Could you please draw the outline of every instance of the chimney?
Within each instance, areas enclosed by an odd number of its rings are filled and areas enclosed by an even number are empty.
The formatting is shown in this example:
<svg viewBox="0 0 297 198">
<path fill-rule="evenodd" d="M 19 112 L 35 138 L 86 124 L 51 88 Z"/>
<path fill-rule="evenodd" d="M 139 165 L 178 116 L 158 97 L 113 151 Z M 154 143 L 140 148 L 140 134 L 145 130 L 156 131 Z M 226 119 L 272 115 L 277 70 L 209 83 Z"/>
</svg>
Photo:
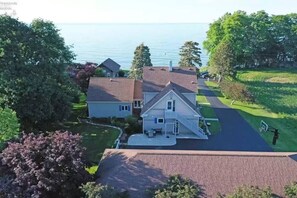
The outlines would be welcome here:
<svg viewBox="0 0 297 198">
<path fill-rule="evenodd" d="M 169 66 L 169 71 L 172 72 L 173 71 L 172 62 L 170 59 Z"/>
</svg>

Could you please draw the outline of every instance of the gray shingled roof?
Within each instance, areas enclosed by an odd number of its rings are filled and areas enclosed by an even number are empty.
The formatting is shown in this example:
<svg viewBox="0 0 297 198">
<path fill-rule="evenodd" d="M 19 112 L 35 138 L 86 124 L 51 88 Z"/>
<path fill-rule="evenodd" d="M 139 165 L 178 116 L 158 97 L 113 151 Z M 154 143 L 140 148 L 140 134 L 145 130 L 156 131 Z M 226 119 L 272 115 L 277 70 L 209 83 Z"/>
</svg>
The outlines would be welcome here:
<svg viewBox="0 0 297 198">
<path fill-rule="evenodd" d="M 143 70 L 143 92 L 160 92 L 166 85 L 169 81 L 170 81 L 178 85 L 177 88 L 181 93 L 184 93 L 197 92 L 197 83 L 196 68 L 188 67 L 173 67 L 173 71 L 169 72 L 169 67 L 144 67 Z"/>
<path fill-rule="evenodd" d="M 107 59 L 98 66 L 100 67 L 104 66 L 103 65 L 107 68 L 116 73 L 117 72 L 119 72 L 120 66 L 119 64 L 112 60 L 112 59 L 109 58 Z"/>
<path fill-rule="evenodd" d="M 141 113 L 141 115 L 143 114 L 156 103 L 164 96 L 169 92 L 172 91 L 175 93 L 187 104 L 196 112 L 199 114 L 200 114 L 196 106 L 192 103 L 181 93 L 180 92 L 178 88 L 179 86 L 174 83 L 173 83 L 169 81 L 165 87 L 153 98 L 147 103 L 143 106 Z"/>
<path fill-rule="evenodd" d="M 97 182 L 110 185 L 120 189 L 128 190 L 131 198 L 146 197 L 145 190 L 163 182 L 171 175 L 179 174 L 186 178 L 190 179 L 199 185 L 203 190 L 206 197 L 217 197 L 218 192 L 225 194 L 231 192 L 237 187 L 243 185 L 250 185 L 262 187 L 271 186 L 272 192 L 280 196 L 284 197 L 284 186 L 297 180 L 297 163 L 295 158 L 297 153 L 278 153 L 272 152 L 268 153 L 258 152 L 236 152 L 214 151 L 188 151 L 166 150 L 140 150 L 118 149 L 107 149 L 104 153 L 99 170 L 99 178 Z"/>
<path fill-rule="evenodd" d="M 142 82 L 134 79 L 122 78 L 108 78 L 96 77 L 92 77 L 90 80 L 87 95 L 87 101 L 110 101 L 117 102 L 115 101 L 122 102 L 131 102 L 135 99 L 142 99 L 142 90 L 138 87 L 141 87 Z"/>
</svg>

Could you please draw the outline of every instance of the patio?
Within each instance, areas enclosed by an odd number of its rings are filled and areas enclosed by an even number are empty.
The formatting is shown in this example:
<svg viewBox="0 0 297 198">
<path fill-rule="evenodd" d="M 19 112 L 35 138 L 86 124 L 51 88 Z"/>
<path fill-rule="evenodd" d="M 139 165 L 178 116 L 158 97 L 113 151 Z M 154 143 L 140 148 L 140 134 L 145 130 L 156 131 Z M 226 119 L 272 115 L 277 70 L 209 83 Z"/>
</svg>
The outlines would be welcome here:
<svg viewBox="0 0 297 198">
<path fill-rule="evenodd" d="M 148 137 L 148 135 L 144 134 L 140 133 L 142 134 L 135 134 L 130 136 L 128 140 L 128 145 L 131 146 L 172 146 L 176 144 L 176 136 L 174 135 L 167 135 L 167 136 L 159 134 L 155 135 L 152 137 Z"/>
</svg>

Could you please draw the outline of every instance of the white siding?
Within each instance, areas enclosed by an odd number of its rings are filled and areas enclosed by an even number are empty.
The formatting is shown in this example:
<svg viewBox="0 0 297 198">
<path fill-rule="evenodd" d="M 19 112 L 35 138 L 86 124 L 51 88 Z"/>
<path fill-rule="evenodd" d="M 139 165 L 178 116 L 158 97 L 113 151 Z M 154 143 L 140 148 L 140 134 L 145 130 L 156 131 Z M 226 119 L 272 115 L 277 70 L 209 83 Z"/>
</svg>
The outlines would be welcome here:
<svg viewBox="0 0 297 198">
<path fill-rule="evenodd" d="M 193 121 L 198 123 L 199 118 L 193 116 L 199 114 L 196 112 L 190 107 L 173 92 L 171 90 L 164 98 L 157 102 L 153 108 L 149 110 L 145 113 L 145 117 L 143 119 L 144 125 L 144 130 L 150 130 L 154 128 L 162 128 L 164 132 L 165 126 L 165 124 L 159 124 L 155 123 L 155 118 L 160 118 L 165 117 L 165 112 L 168 99 L 169 100 L 175 100 L 175 112 L 181 115 L 185 118 Z M 181 125 L 180 126 L 180 132 L 189 132 L 189 130 L 185 127 Z M 169 123 L 174 122 L 171 120 L 165 120 L 165 123 Z"/>
<path fill-rule="evenodd" d="M 113 117 L 122 118 L 132 115 L 132 105 L 129 103 L 96 103 L 88 102 L 88 106 L 89 116 L 90 118 L 94 117 L 99 118 Z M 120 110 L 120 105 L 129 105 L 130 107 L 130 111 L 122 110 Z"/>
</svg>

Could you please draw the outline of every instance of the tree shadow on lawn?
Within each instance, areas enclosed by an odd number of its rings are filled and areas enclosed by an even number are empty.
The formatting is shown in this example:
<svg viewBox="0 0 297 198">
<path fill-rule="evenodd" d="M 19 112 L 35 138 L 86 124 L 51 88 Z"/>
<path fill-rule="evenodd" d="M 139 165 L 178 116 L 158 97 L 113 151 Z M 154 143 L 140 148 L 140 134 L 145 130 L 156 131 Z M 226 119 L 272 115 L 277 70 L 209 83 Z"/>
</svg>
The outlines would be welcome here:
<svg viewBox="0 0 297 198">
<path fill-rule="evenodd" d="M 274 83 L 270 82 L 250 81 L 239 81 L 247 85 L 252 93 L 252 94 L 256 95 L 256 98 L 257 102 L 274 112 L 278 113 L 293 114 L 297 112 L 297 102 L 292 101 L 286 102 L 291 104 L 287 104 L 282 101 L 283 100 L 284 100 L 286 96 L 290 97 L 295 96 L 297 97 L 297 84 L 289 83 Z M 294 106 L 292 106 L 292 103 L 293 103 Z"/>
<path fill-rule="evenodd" d="M 98 177 L 97 182 L 100 183 L 110 185 L 121 191 L 127 190 L 132 197 L 149 197 L 149 194 L 148 190 L 162 184 L 167 180 L 169 176 L 164 174 L 164 171 L 169 171 L 174 165 L 172 167 L 168 167 L 167 166 L 168 170 L 163 170 L 143 161 L 154 160 L 152 155 L 149 159 L 146 155 L 136 154 L 136 155 L 132 152 L 127 155 L 120 152 L 116 153 L 112 152 L 108 152 L 103 158 L 100 163 L 97 174 Z M 202 192 L 201 195 L 204 195 L 204 191 L 202 187 L 198 185 Z M 180 174 L 176 172 L 175 174 Z"/>
</svg>

